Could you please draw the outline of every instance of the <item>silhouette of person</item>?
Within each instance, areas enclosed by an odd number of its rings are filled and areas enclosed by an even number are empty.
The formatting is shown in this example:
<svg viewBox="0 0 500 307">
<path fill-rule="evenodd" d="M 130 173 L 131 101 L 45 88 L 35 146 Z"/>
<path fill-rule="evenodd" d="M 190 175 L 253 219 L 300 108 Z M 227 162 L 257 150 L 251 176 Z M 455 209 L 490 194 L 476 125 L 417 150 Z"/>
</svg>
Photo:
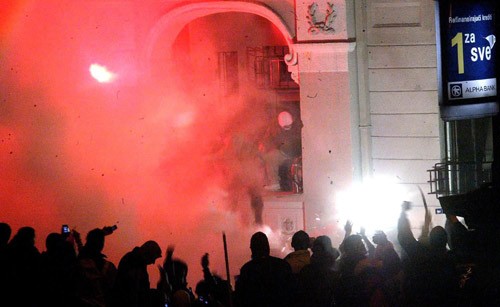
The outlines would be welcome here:
<svg viewBox="0 0 500 307">
<path fill-rule="evenodd" d="M 66 241 L 63 235 L 59 233 L 50 233 L 46 239 L 46 250 L 41 255 L 41 264 L 39 274 L 41 279 L 39 283 L 41 290 L 39 301 L 41 306 L 66 306 L 75 305 L 76 299 L 74 288 L 74 277 L 76 261 L 76 253 L 70 242 Z"/>
<path fill-rule="evenodd" d="M 186 263 L 179 259 L 173 259 L 174 246 L 170 245 L 167 249 L 167 256 L 163 264 L 163 267 L 160 267 L 160 279 L 157 288 L 164 292 L 167 298 L 167 302 L 169 306 L 178 307 L 190 306 L 194 302 L 195 298 L 191 290 L 187 286 L 187 281 L 188 267 Z"/>
<path fill-rule="evenodd" d="M 0 223 L 0 253 L 2 253 L 6 248 L 12 232 L 10 225 L 6 223 Z"/>
<path fill-rule="evenodd" d="M 8 244 L 6 253 L 7 261 L 7 270 L 6 274 L 8 281 L 6 292 L 7 296 L 10 296 L 11 301 L 15 302 L 20 306 L 29 306 L 36 303 L 39 296 L 37 284 L 37 275 L 40 265 L 40 253 L 35 245 L 35 230 L 31 227 L 21 227 Z"/>
<path fill-rule="evenodd" d="M 302 155 L 301 142 L 301 130 L 303 125 L 299 118 L 294 118 L 290 112 L 284 110 L 277 115 L 277 122 L 273 121 L 269 128 L 263 141 L 260 146 L 262 151 L 264 152 L 263 157 L 265 162 L 267 182 L 265 189 L 272 191 L 292 191 L 291 165 L 294 159 L 298 158 Z"/>
<path fill-rule="evenodd" d="M 106 259 L 106 255 L 101 252 L 104 248 L 106 232 L 102 229 L 97 228 L 92 230 L 87 234 L 86 243 L 82 248 L 78 256 L 76 288 L 80 306 L 105 306 L 109 304 L 111 292 L 117 272 L 115 265 Z"/>
<path fill-rule="evenodd" d="M 212 274 L 209 267 L 209 256 L 206 252 L 201 259 L 201 264 L 203 271 L 204 276 L 203 280 L 199 281 L 196 286 L 195 291 L 197 298 L 195 306 L 202 306 L 206 305 L 211 306 L 230 306 L 232 302 L 231 300 L 232 292 L 231 285 L 227 281 L 216 275 Z"/>
<path fill-rule="evenodd" d="M 338 306 L 364 306 L 369 304 L 375 306 L 385 306 L 389 304 L 390 299 L 384 291 L 384 280 L 376 261 L 368 257 L 367 245 L 369 251 L 373 254 L 375 249 L 365 234 L 363 226 L 359 234 L 352 235 L 352 223 L 348 220 L 344 228 L 346 232 L 344 239 L 340 247 L 342 255 L 338 262 L 339 274 L 340 272 L 339 284 L 336 291 L 337 302 Z"/>
<path fill-rule="evenodd" d="M 240 274 L 236 281 L 235 290 L 235 295 L 238 306 L 272 306 L 276 307 L 283 306 L 289 306 L 293 303 L 294 283 L 291 267 L 285 260 L 276 257 L 270 256 L 270 248 L 267 236 L 262 232 L 256 232 L 251 238 L 250 244 L 251 254 L 251 260 L 243 265 L 240 271 Z"/>
<path fill-rule="evenodd" d="M 394 248 L 394 245 L 388 239 L 386 235 L 383 231 L 376 231 L 372 238 L 373 242 L 376 246 L 374 249 L 372 254 L 370 254 L 370 258 L 376 261 L 377 266 L 380 267 L 381 271 L 385 278 L 392 278 L 401 271 L 401 260 Z"/>
<path fill-rule="evenodd" d="M 253 215 L 255 224 L 260 225 L 263 223 L 262 216 L 264 203 L 262 197 L 263 181 L 262 162 L 259 157 L 256 141 L 255 141 L 243 131 L 237 130 L 227 134 L 223 141 L 223 146 L 221 149 L 221 154 L 224 166 L 223 169 L 227 184 L 228 196 L 231 209 L 236 209 L 240 201 L 245 200 L 249 200 Z"/>
<path fill-rule="evenodd" d="M 284 260 L 288 262 L 292 269 L 293 274 L 295 275 L 299 274 L 300 270 L 306 265 L 310 264 L 310 260 L 311 256 L 309 251 L 310 243 L 310 238 L 308 234 L 302 230 L 298 230 L 292 237 L 291 245 L 294 249 L 294 251 L 285 256 Z"/>
<path fill-rule="evenodd" d="M 456 263 L 448 252 L 446 247 L 448 238 L 446 230 L 440 226 L 436 226 L 429 232 L 424 229 L 421 237 L 418 242 L 413 235 L 406 212 L 410 207 L 403 206 L 400 217 L 398 221 L 398 240 L 405 253 L 406 257 L 403 261 L 404 278 L 402 287 L 403 295 L 403 305 L 408 306 L 456 306 L 459 291 L 458 274 L 456 268 Z M 426 222 L 427 228 L 430 224 L 430 217 L 426 211 Z"/>
<path fill-rule="evenodd" d="M 323 235 L 316 238 L 312 245 L 312 255 L 310 259 L 310 264 L 303 267 L 299 274 L 299 280 L 297 306 L 326 307 L 335 305 L 335 296 L 334 291 L 340 275 L 335 270 L 335 262 L 340 254 L 332 245 L 331 239 L 327 236 Z"/>
<path fill-rule="evenodd" d="M 143 307 L 152 306 L 154 298 L 150 288 L 149 277 L 147 269 L 147 265 L 154 264 L 155 261 L 163 255 L 160 247 L 157 242 L 151 240 L 146 242 L 139 247 L 136 247 L 122 257 L 119 263 L 113 293 L 112 306 Z"/>
<path fill-rule="evenodd" d="M 9 224 L 5 223 L 0 223 L 0 289 L 5 290 L 8 283 L 7 272 L 8 263 L 7 258 L 7 247 L 11 234 L 11 228 Z"/>
</svg>

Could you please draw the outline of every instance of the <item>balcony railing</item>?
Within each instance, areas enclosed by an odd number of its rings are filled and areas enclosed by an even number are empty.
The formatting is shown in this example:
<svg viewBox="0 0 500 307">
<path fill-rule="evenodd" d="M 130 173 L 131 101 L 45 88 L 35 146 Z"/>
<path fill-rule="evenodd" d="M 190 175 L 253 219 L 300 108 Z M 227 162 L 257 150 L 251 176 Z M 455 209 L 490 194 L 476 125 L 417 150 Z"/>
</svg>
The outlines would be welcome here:
<svg viewBox="0 0 500 307">
<path fill-rule="evenodd" d="M 428 170 L 429 174 L 430 194 L 435 194 L 437 198 L 444 196 L 447 196 L 463 194 L 474 190 L 487 183 L 491 183 L 491 162 L 456 162 L 448 161 L 446 162 L 436 163 L 432 169 Z"/>
</svg>

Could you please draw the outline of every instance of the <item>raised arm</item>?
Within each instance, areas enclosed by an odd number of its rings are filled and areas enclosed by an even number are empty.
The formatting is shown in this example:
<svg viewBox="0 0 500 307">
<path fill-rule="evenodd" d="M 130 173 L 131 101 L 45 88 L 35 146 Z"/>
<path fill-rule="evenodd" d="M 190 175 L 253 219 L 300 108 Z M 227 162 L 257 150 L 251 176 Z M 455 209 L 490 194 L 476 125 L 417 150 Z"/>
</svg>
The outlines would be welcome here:
<svg viewBox="0 0 500 307">
<path fill-rule="evenodd" d="M 374 258 L 375 251 L 375 247 L 367 237 L 366 235 L 366 231 L 364 227 L 361 227 L 360 231 L 360 235 L 368 250 L 369 256 L 370 258 Z"/>
<path fill-rule="evenodd" d="M 432 225 L 431 226 L 432 218 L 430 212 L 429 212 L 425 196 L 421 188 L 419 187 L 418 186 L 420 194 L 422 198 L 423 205 L 425 210 L 424 223 L 422 226 L 421 233 L 417 241 L 427 244 L 429 241 L 429 236 Z"/>
<path fill-rule="evenodd" d="M 344 243 L 345 239 L 351 235 L 352 231 L 352 222 L 349 220 L 347 220 L 345 225 L 344 226 L 345 233 L 344 238 L 342 242 L 339 247 L 339 250 L 343 255 L 344 251 Z"/>
<path fill-rule="evenodd" d="M 473 241 L 470 237 L 470 234 L 468 230 L 458 219 L 455 215 L 447 214 L 446 217 L 445 229 L 449 235 L 449 242 L 450 249 L 458 255 L 462 256 L 469 255 L 472 249 L 470 245 Z"/>
<path fill-rule="evenodd" d="M 398 240 L 403 249 L 408 253 L 409 249 L 413 246 L 418 243 L 415 238 L 412 232 L 409 220 L 406 213 L 410 208 L 410 202 L 403 202 L 402 206 L 402 210 L 398 222 Z"/>
</svg>

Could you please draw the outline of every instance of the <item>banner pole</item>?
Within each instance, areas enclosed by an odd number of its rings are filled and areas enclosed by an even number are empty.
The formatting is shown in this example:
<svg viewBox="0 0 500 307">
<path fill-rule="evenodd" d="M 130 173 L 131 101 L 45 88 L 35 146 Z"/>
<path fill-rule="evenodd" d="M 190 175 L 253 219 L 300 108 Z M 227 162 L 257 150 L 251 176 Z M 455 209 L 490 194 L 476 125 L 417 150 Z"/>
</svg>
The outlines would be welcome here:
<svg viewBox="0 0 500 307">
<path fill-rule="evenodd" d="M 224 231 L 222 234 L 223 235 L 223 239 L 224 253 L 225 259 L 226 273 L 228 285 L 229 303 L 229 307 L 231 307 L 233 306 L 232 299 L 232 293 L 231 288 L 232 290 L 231 281 L 229 266 L 228 254 L 227 245 L 226 235 Z"/>
</svg>

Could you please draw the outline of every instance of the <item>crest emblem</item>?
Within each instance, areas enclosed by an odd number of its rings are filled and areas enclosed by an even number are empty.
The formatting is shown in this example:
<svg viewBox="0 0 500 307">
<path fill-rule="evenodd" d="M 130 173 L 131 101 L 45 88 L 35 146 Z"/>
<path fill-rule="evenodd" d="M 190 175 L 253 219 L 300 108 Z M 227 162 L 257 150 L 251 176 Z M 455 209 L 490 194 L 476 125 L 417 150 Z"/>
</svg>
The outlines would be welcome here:
<svg viewBox="0 0 500 307">
<path fill-rule="evenodd" d="M 287 218 L 283 220 L 282 225 L 282 229 L 283 233 L 293 233 L 295 229 L 295 225 L 294 221 L 289 218 Z"/>
<path fill-rule="evenodd" d="M 335 30 L 333 24 L 337 16 L 334 7 L 333 3 L 327 1 L 327 6 L 325 14 L 321 14 L 319 11 L 319 5 L 315 2 L 308 6 L 308 13 L 307 18 L 310 26 L 308 32 L 314 35 L 320 33 L 334 34 Z"/>
</svg>

